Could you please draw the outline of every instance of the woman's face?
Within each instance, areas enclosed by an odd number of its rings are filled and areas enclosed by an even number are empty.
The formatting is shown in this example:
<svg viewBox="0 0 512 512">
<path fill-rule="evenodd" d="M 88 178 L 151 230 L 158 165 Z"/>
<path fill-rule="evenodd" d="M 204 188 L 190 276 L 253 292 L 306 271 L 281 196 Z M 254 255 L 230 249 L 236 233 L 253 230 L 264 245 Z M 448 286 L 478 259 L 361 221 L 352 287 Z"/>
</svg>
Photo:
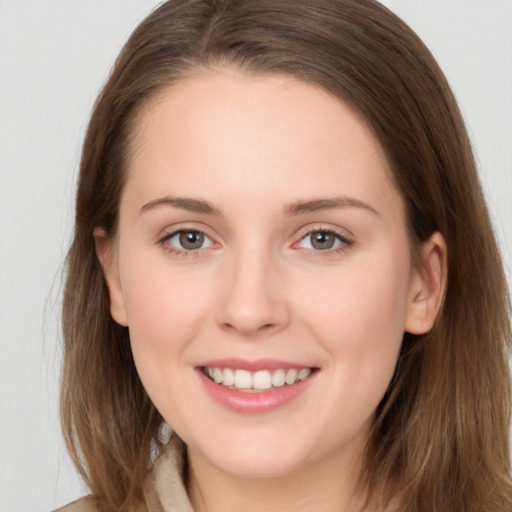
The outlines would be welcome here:
<svg viewBox="0 0 512 512">
<path fill-rule="evenodd" d="M 286 76 L 254 77 L 227 70 L 199 73 L 163 91 L 145 110 L 137 126 L 132 154 L 120 207 L 119 230 L 111 251 L 97 244 L 110 289 L 112 314 L 119 323 L 128 326 L 135 362 L 146 391 L 164 418 L 189 446 L 191 457 L 231 474 L 260 477 L 280 475 L 328 460 L 356 460 L 361 454 L 378 405 L 392 378 L 404 331 L 422 332 L 430 328 L 421 312 L 425 280 L 412 266 L 402 198 L 390 179 L 391 174 L 381 148 L 367 127 L 346 105 L 319 88 Z"/>
</svg>

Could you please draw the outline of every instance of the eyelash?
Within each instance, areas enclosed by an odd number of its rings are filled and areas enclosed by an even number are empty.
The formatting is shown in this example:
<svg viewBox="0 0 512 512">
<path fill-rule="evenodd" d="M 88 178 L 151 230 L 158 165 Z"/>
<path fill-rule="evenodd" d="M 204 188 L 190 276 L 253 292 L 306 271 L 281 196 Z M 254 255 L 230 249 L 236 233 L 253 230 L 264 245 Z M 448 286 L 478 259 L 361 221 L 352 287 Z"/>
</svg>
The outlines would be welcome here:
<svg viewBox="0 0 512 512">
<path fill-rule="evenodd" d="M 216 243 L 203 231 L 199 229 L 193 229 L 181 228 L 166 234 L 156 242 L 161 247 L 168 253 L 174 256 L 182 258 L 199 257 L 204 249 L 208 249 Z M 329 235 L 333 235 L 336 242 L 340 243 L 338 247 L 325 249 L 303 248 L 314 257 L 327 257 L 339 254 L 345 251 L 354 245 L 353 241 L 340 233 L 333 229 L 320 228 L 310 229 L 300 236 L 299 240 L 291 246 L 294 247 L 313 235 L 319 233 Z M 185 233 L 195 233 L 203 236 L 212 243 L 209 247 L 200 247 L 196 249 L 188 249 L 178 248 L 168 243 L 174 237 Z"/>
<path fill-rule="evenodd" d="M 178 235 L 185 233 L 196 233 L 203 236 L 213 244 L 215 244 L 211 238 L 203 231 L 199 229 L 191 229 L 184 228 L 178 229 L 170 233 L 166 234 L 160 239 L 156 243 L 161 247 L 168 253 L 172 255 L 177 257 L 184 258 L 197 257 L 201 255 L 201 249 L 208 249 L 203 247 L 196 249 L 181 249 L 176 247 L 169 244 L 168 243 L 171 239 Z"/>
<path fill-rule="evenodd" d="M 333 235 L 336 243 L 340 244 L 336 247 L 330 248 L 324 250 L 311 248 L 305 248 L 309 253 L 315 257 L 328 257 L 342 253 L 354 245 L 354 241 L 350 239 L 333 229 L 321 228 L 309 229 L 306 233 L 301 236 L 299 241 L 294 243 L 293 247 L 309 238 L 311 243 L 311 238 L 314 234 Z"/>
</svg>

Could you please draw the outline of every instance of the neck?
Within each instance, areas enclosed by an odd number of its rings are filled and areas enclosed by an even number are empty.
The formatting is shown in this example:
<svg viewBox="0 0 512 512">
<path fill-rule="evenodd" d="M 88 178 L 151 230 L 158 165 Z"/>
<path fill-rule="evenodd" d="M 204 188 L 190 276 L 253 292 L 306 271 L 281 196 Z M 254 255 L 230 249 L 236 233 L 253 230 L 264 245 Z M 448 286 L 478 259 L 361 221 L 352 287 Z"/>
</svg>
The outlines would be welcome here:
<svg viewBox="0 0 512 512">
<path fill-rule="evenodd" d="M 343 453 L 333 453 L 329 458 L 307 464 L 288 475 L 269 478 L 245 478 L 227 473 L 214 466 L 200 454 L 188 449 L 189 468 L 188 491 L 190 500 L 196 512 L 248 512 L 265 510 L 267 512 L 285 512 L 289 511 L 314 512 L 321 510 L 325 512 L 356 512 L 364 510 L 365 494 L 359 484 L 361 472 L 361 454 Z"/>
</svg>

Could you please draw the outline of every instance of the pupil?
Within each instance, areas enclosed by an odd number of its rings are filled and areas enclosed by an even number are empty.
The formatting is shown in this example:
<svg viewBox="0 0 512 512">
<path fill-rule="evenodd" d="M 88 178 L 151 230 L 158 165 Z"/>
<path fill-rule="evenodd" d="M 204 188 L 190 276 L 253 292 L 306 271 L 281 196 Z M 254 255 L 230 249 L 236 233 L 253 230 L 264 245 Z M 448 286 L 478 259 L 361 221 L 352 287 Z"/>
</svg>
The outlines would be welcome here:
<svg viewBox="0 0 512 512">
<path fill-rule="evenodd" d="M 192 250 L 200 248 L 203 244 L 204 240 L 204 234 L 196 231 L 185 231 L 180 234 L 180 243 L 182 247 L 188 250 Z"/>
<path fill-rule="evenodd" d="M 335 240 L 334 236 L 330 233 L 326 232 L 317 232 L 312 235 L 312 246 L 316 249 L 322 250 L 326 250 L 332 248 L 334 244 Z"/>
</svg>

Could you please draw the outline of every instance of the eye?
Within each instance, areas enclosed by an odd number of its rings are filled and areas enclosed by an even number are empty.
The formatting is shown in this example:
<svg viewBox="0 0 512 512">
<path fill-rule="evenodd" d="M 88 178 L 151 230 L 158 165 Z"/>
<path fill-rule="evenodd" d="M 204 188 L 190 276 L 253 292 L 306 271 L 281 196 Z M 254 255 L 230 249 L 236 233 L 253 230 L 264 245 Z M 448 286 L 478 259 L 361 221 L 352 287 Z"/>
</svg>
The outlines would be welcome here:
<svg viewBox="0 0 512 512">
<path fill-rule="evenodd" d="M 302 248 L 315 250 L 316 251 L 326 251 L 340 248 L 342 246 L 344 247 L 352 245 L 351 241 L 339 234 L 331 230 L 316 230 L 308 233 L 301 239 L 298 245 Z"/>
<path fill-rule="evenodd" d="M 198 230 L 179 230 L 167 235 L 158 242 L 163 245 L 172 252 L 177 252 L 194 251 L 205 248 L 212 247 L 214 244 L 212 240 L 204 233 Z"/>
</svg>

